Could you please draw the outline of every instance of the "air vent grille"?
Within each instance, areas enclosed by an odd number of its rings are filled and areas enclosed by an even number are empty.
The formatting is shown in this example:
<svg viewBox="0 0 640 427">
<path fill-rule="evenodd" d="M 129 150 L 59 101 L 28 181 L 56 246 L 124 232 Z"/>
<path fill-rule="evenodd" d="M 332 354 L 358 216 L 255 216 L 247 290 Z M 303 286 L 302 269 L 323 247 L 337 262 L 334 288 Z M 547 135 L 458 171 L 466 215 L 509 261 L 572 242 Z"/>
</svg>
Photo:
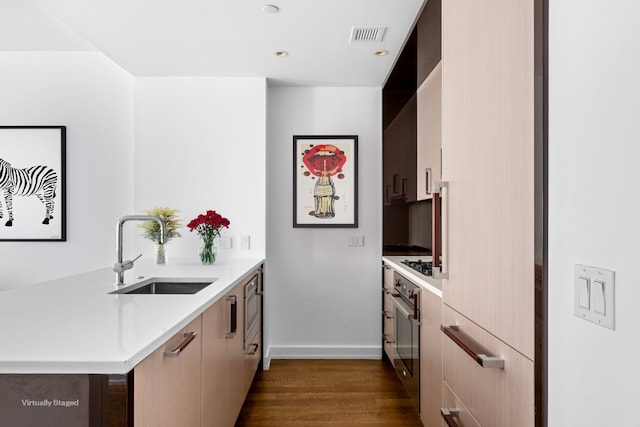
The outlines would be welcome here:
<svg viewBox="0 0 640 427">
<path fill-rule="evenodd" d="M 350 42 L 382 42 L 386 28 L 387 27 L 352 27 L 351 33 Z"/>
</svg>

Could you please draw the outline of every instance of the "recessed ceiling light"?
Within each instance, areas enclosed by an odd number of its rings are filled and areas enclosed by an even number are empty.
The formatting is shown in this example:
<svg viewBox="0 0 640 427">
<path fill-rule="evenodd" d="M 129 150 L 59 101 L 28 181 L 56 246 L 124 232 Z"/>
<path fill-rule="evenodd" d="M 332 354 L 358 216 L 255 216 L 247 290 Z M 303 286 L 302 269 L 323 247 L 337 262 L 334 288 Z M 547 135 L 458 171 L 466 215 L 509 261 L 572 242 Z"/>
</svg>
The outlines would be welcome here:
<svg viewBox="0 0 640 427">
<path fill-rule="evenodd" d="M 265 13 L 269 13 L 271 14 L 279 12 L 279 8 L 277 6 L 273 5 L 264 5 L 262 9 Z"/>
<path fill-rule="evenodd" d="M 283 57 L 288 56 L 288 52 L 287 51 L 279 50 L 281 51 L 276 51 L 274 54 L 279 57 Z"/>
<path fill-rule="evenodd" d="M 388 53 L 388 51 L 383 49 L 378 49 L 380 50 L 376 50 L 372 53 L 376 56 L 386 56 Z"/>
</svg>

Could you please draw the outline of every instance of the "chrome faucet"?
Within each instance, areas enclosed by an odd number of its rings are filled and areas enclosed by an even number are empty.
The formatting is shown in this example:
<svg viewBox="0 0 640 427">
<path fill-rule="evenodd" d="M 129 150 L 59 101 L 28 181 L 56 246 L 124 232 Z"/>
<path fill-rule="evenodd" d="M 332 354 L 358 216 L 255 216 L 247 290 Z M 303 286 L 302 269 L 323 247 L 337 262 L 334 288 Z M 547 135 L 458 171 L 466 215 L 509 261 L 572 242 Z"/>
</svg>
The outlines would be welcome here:
<svg viewBox="0 0 640 427">
<path fill-rule="evenodd" d="M 158 243 L 164 244 L 166 240 L 166 224 L 162 217 L 150 215 L 127 215 L 119 219 L 117 223 L 117 260 L 113 267 L 113 271 L 116 272 L 117 280 L 115 286 L 120 287 L 124 285 L 124 271 L 132 268 L 135 261 L 140 258 L 142 254 L 131 260 L 123 261 L 123 243 L 122 245 L 123 234 L 122 230 L 125 222 L 130 221 L 156 221 L 160 226 L 160 242 Z"/>
</svg>

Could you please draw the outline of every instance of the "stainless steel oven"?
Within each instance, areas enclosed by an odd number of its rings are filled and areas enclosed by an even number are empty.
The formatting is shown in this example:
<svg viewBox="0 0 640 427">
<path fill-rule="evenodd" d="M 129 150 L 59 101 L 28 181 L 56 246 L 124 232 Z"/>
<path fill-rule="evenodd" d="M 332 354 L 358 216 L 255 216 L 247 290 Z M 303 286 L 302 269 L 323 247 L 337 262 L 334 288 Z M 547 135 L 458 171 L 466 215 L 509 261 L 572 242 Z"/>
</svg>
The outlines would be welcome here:
<svg viewBox="0 0 640 427">
<path fill-rule="evenodd" d="M 394 273 L 394 290 L 392 294 L 394 305 L 395 331 L 395 350 L 394 366 L 399 376 L 411 398 L 415 406 L 419 409 L 420 349 L 420 312 L 419 308 L 420 288 L 398 273 Z"/>
<path fill-rule="evenodd" d="M 250 345 L 257 331 L 261 315 L 261 303 L 260 298 L 261 292 L 260 279 L 260 275 L 257 274 L 248 282 L 244 285 L 244 314 L 245 318 L 244 341 L 244 347 L 246 351 L 248 345 Z"/>
</svg>

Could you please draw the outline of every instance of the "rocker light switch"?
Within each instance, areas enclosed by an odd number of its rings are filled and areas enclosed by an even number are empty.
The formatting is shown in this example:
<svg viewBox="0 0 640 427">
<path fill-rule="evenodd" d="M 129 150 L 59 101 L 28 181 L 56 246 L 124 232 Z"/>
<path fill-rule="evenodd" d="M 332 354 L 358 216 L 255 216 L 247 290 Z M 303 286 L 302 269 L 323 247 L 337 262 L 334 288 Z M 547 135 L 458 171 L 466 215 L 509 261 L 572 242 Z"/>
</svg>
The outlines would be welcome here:
<svg viewBox="0 0 640 427">
<path fill-rule="evenodd" d="M 595 313 L 606 316 L 606 285 L 604 281 L 595 280 L 593 283 L 593 291 L 594 309 Z"/>
<path fill-rule="evenodd" d="M 580 276 L 576 282 L 576 288 L 578 303 L 579 307 L 584 309 L 589 310 L 590 306 L 590 281 L 588 277 Z"/>
<path fill-rule="evenodd" d="M 614 330 L 614 271 L 582 265 L 575 265 L 575 292 L 574 315 L 599 325 Z"/>
</svg>

